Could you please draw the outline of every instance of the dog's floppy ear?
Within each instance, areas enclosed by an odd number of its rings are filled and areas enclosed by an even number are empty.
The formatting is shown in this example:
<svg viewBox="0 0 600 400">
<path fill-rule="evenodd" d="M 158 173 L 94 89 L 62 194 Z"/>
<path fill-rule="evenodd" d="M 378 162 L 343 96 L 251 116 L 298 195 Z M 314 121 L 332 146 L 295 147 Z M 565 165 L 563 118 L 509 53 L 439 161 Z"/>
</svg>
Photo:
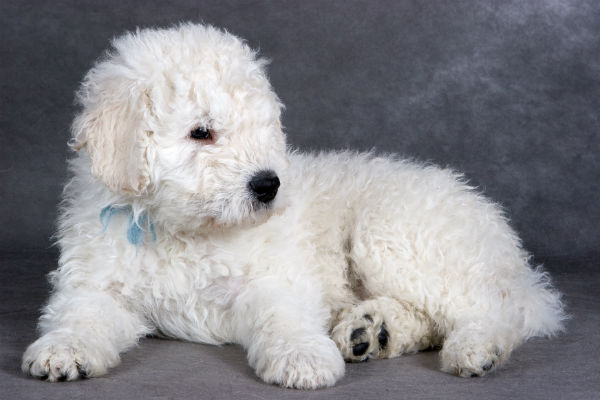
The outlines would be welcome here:
<svg viewBox="0 0 600 400">
<path fill-rule="evenodd" d="M 109 61 L 105 61 L 93 68 L 86 76 L 76 97 L 82 108 L 81 112 L 76 116 L 72 125 L 72 134 L 71 147 L 77 150 L 85 148 L 90 156 L 92 174 L 104 182 L 112 192 L 136 195 L 141 194 L 146 188 L 150 181 L 147 149 L 149 141 L 144 119 L 149 113 L 147 94 L 125 71 Z"/>
</svg>

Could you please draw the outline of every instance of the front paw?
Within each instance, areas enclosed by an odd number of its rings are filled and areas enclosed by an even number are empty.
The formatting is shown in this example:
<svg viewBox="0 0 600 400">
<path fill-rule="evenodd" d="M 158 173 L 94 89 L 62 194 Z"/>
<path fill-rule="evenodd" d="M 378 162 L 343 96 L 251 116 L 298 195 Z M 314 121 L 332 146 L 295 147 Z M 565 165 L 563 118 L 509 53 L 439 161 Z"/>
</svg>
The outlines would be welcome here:
<svg viewBox="0 0 600 400">
<path fill-rule="evenodd" d="M 76 336 L 66 332 L 53 331 L 43 336 L 28 347 L 23 356 L 21 369 L 26 373 L 34 377 L 51 382 L 62 381 L 70 381 L 78 379 L 99 376 L 106 373 L 107 368 L 118 362 L 118 355 L 113 354 L 107 349 L 94 349 L 89 343 L 85 343 Z"/>
<path fill-rule="evenodd" d="M 269 346 L 259 354 L 249 354 L 250 362 L 254 365 L 257 375 L 266 382 L 290 388 L 303 389 L 314 389 L 332 386 L 344 375 L 345 364 L 334 342 L 326 336 L 318 336 L 293 343 L 280 341 L 281 342 Z"/>
</svg>

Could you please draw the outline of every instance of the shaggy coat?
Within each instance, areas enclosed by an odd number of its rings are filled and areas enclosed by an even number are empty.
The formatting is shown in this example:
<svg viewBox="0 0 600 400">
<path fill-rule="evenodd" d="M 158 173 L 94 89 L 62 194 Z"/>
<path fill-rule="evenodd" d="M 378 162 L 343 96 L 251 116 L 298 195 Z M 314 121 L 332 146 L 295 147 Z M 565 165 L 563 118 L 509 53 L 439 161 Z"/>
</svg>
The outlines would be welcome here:
<svg viewBox="0 0 600 400">
<path fill-rule="evenodd" d="M 112 49 L 88 72 L 77 95 L 81 110 L 73 122 L 71 146 L 80 152 L 70 161 L 71 179 L 65 187 L 57 237 L 61 252 L 58 269 L 50 274 L 53 292 L 40 320 L 41 337 L 24 352 L 22 368 L 26 373 L 52 381 L 103 375 L 119 362 L 120 355 L 145 335 L 158 334 L 189 341 L 213 344 L 238 343 L 247 350 L 249 364 L 264 381 L 301 389 L 331 386 L 344 375 L 344 362 L 391 357 L 441 345 L 441 369 L 462 376 L 481 376 L 499 366 L 519 344 L 531 337 L 559 332 L 564 317 L 559 294 L 551 288 L 546 274 L 529 266 L 529 258 L 499 207 L 479 194 L 456 172 L 388 157 L 344 152 L 310 155 L 289 151 L 280 124 L 281 105 L 265 76 L 264 63 L 244 42 L 230 34 L 208 26 L 185 24 L 169 29 L 145 29 L 114 39 Z M 255 187 L 257 176 L 271 179 L 267 197 Z"/>
</svg>

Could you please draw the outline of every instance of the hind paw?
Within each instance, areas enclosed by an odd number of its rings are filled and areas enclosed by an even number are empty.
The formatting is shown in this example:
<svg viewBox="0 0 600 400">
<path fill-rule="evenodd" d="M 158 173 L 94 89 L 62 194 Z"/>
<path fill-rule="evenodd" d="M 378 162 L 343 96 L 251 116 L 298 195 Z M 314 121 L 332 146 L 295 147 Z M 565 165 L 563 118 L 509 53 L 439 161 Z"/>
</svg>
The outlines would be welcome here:
<svg viewBox="0 0 600 400">
<path fill-rule="evenodd" d="M 338 322 L 332 331 L 332 338 L 346 361 L 355 362 L 359 362 L 366 361 L 370 358 L 385 358 L 387 355 L 386 351 L 389 341 L 389 334 L 386 324 L 382 317 L 378 315 L 364 314 L 358 316 L 351 312 L 346 312 Z"/>
</svg>

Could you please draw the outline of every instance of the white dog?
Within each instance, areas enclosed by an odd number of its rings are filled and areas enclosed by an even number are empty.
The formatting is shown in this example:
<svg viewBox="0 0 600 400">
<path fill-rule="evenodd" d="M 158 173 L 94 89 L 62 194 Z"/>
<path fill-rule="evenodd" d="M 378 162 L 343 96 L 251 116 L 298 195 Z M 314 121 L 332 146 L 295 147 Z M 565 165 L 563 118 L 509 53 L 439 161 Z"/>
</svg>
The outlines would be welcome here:
<svg viewBox="0 0 600 400">
<path fill-rule="evenodd" d="M 264 381 L 294 388 L 315 388 L 332 385 L 344 375 L 345 362 L 397 356 L 441 345 L 441 369 L 462 376 L 482 376 L 500 365 L 517 345 L 532 336 L 553 334 L 561 329 L 564 316 L 559 294 L 550 287 L 547 275 L 530 267 L 527 254 L 499 208 L 472 189 L 458 173 L 432 166 L 350 152 L 310 155 L 287 151 L 280 123 L 281 104 L 266 78 L 263 61 L 237 37 L 208 26 L 186 24 L 167 30 L 147 29 L 124 35 L 113 42 L 113 49 L 88 72 L 77 95 L 82 108 L 73 123 L 72 148 L 87 150 L 71 161 L 72 180 L 66 185 L 57 239 L 61 250 L 59 268 L 50 275 L 54 290 L 40 320 L 41 337 L 27 348 L 21 366 L 26 373 L 52 381 L 98 376 L 119 362 L 119 354 L 135 345 L 144 335 L 155 334 L 209 344 L 238 343 L 247 350 L 249 363 Z"/>
</svg>

